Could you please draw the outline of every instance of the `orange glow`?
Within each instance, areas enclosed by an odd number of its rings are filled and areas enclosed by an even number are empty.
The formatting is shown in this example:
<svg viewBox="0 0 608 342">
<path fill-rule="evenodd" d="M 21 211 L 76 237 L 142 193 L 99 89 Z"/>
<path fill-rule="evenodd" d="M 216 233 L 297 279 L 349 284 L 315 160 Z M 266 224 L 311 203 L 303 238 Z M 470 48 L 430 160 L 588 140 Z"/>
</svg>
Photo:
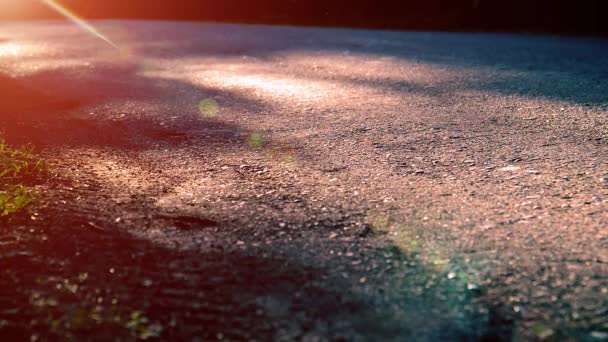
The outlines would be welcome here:
<svg viewBox="0 0 608 342">
<path fill-rule="evenodd" d="M 0 13 L 2 17 L 6 16 L 7 17 L 14 17 L 19 16 L 27 12 L 30 8 L 31 2 L 24 0 L 0 0 Z"/>
<path fill-rule="evenodd" d="M 85 31 L 102 40 L 107 43 L 113 47 L 119 49 L 111 40 L 101 33 L 94 27 L 82 19 L 65 7 L 60 4 L 54 0 L 42 0 L 42 2 L 60 14 L 73 22 Z"/>
<path fill-rule="evenodd" d="M 28 2 L 27 1 L 19 0 L 0 0 L 0 7 L 3 11 L 5 10 L 9 10 L 17 8 L 22 8 L 27 7 Z"/>
</svg>

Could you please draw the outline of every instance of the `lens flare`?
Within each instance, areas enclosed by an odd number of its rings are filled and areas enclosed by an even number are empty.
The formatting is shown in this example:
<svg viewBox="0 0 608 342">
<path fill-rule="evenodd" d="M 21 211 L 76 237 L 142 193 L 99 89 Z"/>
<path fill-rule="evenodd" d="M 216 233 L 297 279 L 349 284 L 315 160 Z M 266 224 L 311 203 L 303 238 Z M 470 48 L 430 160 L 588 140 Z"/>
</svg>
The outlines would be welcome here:
<svg viewBox="0 0 608 342">
<path fill-rule="evenodd" d="M 102 40 L 114 48 L 119 49 L 117 45 L 112 42 L 111 40 L 101 33 L 95 28 L 84 20 L 80 18 L 75 14 L 54 0 L 40 0 L 45 4 L 65 17 L 73 22 L 85 31 Z"/>
<path fill-rule="evenodd" d="M 252 132 L 247 138 L 247 143 L 252 147 L 257 148 L 261 148 L 264 144 L 264 137 L 262 133 L 260 132 Z"/>
<path fill-rule="evenodd" d="M 212 118 L 217 116 L 219 109 L 219 105 L 217 101 L 213 98 L 205 98 L 199 102 L 199 111 L 201 115 L 207 118 Z"/>
</svg>

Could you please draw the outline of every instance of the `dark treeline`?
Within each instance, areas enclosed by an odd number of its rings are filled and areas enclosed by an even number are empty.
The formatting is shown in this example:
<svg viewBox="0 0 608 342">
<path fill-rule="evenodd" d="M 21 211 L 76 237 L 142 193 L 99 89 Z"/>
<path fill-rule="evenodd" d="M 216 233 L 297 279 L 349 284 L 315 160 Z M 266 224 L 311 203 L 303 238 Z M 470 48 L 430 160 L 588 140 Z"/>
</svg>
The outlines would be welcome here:
<svg viewBox="0 0 608 342">
<path fill-rule="evenodd" d="M 543 32 L 578 34 L 608 34 L 608 23 L 605 17 L 608 10 L 607 0 L 589 0 L 567 1 L 545 0 L 379 0 L 359 1 L 335 0 L 101 0 L 97 1 L 65 0 L 60 2 L 87 18 L 128 18 L 194 20 L 279 24 L 336 26 L 428 30 Z M 37 10 L 30 13 L 28 17 L 52 17 L 51 13 L 37 4 Z"/>
</svg>

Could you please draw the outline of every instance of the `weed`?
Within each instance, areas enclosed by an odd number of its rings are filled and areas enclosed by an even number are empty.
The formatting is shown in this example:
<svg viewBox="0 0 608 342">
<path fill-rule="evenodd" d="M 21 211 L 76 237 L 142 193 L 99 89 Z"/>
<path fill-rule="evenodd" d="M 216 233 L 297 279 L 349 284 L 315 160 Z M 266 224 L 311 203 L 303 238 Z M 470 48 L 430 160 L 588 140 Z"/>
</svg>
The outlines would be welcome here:
<svg viewBox="0 0 608 342">
<path fill-rule="evenodd" d="M 19 184 L 28 183 L 40 178 L 47 172 L 47 167 L 45 162 L 34 155 L 31 148 L 25 148 L 15 149 L 11 148 L 1 141 L 0 142 L 0 187 L 5 186 L 9 186 Z"/>
<path fill-rule="evenodd" d="M 0 140 L 0 217 L 7 217 L 21 210 L 34 201 L 36 193 L 25 185 L 30 185 L 42 179 L 47 172 L 47 167 L 45 162 L 34 155 L 30 148 L 13 149 Z"/>
<path fill-rule="evenodd" d="M 5 190 L 0 192 L 0 217 L 6 217 L 15 213 L 21 210 L 34 201 L 35 197 L 35 193 L 31 190 L 21 185 L 15 185 L 17 186 L 12 186 Z"/>
</svg>

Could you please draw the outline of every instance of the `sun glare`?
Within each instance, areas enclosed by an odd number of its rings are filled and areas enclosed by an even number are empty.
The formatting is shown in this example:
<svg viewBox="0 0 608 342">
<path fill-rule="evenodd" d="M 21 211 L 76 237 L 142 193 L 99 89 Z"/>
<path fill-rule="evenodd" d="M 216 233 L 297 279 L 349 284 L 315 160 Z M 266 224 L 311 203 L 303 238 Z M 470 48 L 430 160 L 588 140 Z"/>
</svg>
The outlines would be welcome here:
<svg viewBox="0 0 608 342">
<path fill-rule="evenodd" d="M 0 57 L 11 56 L 16 57 L 20 54 L 23 49 L 20 45 L 10 43 L 6 44 L 0 44 Z"/>
<path fill-rule="evenodd" d="M 98 38 L 102 40 L 113 47 L 119 49 L 117 45 L 91 25 L 87 22 L 79 17 L 71 11 L 54 0 L 40 0 L 45 4 L 60 14 L 73 22 L 85 31 Z"/>
</svg>

